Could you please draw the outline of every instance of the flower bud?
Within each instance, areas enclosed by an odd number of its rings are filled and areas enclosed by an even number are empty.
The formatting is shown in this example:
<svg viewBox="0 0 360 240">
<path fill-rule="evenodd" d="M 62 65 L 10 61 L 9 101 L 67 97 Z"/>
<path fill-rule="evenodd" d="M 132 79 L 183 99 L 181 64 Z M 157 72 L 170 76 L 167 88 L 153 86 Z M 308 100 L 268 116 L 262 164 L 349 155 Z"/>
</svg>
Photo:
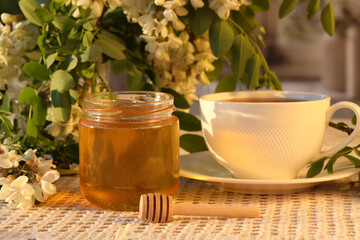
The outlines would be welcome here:
<svg viewBox="0 0 360 240">
<path fill-rule="evenodd" d="M 13 15 L 6 13 L 2 13 L 1 16 L 1 21 L 6 24 L 9 23 L 15 22 L 17 19 L 15 15 Z"/>
</svg>

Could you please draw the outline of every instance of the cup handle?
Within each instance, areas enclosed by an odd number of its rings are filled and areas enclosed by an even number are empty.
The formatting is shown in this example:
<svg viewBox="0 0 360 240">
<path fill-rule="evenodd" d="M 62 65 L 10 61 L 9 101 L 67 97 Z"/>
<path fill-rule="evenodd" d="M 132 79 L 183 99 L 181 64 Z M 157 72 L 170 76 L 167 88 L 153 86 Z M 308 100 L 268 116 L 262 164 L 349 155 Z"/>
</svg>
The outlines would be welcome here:
<svg viewBox="0 0 360 240">
<path fill-rule="evenodd" d="M 350 102 L 346 101 L 342 101 L 335 104 L 331 106 L 327 112 L 326 120 L 327 124 L 327 126 L 331 119 L 331 118 L 336 111 L 340 109 L 344 108 L 352 110 L 355 114 L 357 120 L 356 125 L 353 131 L 344 141 L 330 149 L 326 151 L 321 151 L 316 159 L 319 159 L 328 156 L 332 155 L 339 151 L 349 144 L 356 136 L 359 133 L 360 129 L 360 108 L 357 104 Z"/>
</svg>

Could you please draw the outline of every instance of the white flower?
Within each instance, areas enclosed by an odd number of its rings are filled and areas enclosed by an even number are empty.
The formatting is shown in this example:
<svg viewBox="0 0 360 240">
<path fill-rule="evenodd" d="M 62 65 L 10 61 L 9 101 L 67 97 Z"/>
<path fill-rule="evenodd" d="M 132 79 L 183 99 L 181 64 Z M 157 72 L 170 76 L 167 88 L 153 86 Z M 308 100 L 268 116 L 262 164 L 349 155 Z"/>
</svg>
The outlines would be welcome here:
<svg viewBox="0 0 360 240">
<path fill-rule="evenodd" d="M 0 85 L 4 86 L 7 82 L 16 78 L 20 74 L 22 65 L 26 63 L 25 56 L 26 51 L 31 50 L 36 46 L 37 42 L 37 38 L 39 35 L 39 31 L 37 27 L 29 23 L 29 21 L 21 21 L 11 26 L 6 24 L 5 26 L 0 23 Z"/>
<path fill-rule="evenodd" d="M 22 167 L 23 171 L 17 171 L 13 168 L 13 174 L 27 174 L 25 175 L 21 175 L 16 178 L 12 175 L 8 175 L 7 177 L 0 177 L 0 185 L 2 185 L 0 192 L 0 200 L 5 200 L 9 205 L 17 208 L 28 209 L 32 207 L 37 199 L 40 203 L 46 200 L 48 196 L 56 193 L 56 186 L 52 183 L 60 178 L 59 172 L 51 168 L 56 167 L 52 164 L 52 160 L 46 160 L 45 158 L 36 156 L 36 150 L 29 149 L 24 153 L 22 159 L 26 162 Z"/>
<path fill-rule="evenodd" d="M 39 201 L 39 202 L 43 202 L 47 199 L 49 195 L 54 195 L 56 192 L 56 186 L 53 184 L 52 183 L 60 178 L 60 174 L 55 170 L 49 170 L 51 171 L 47 171 L 42 177 L 41 176 L 40 183 L 36 183 L 34 184 L 35 194 L 35 199 Z"/>
<path fill-rule="evenodd" d="M 240 6 L 246 1 L 242 0 L 209 0 L 209 7 L 214 10 L 221 19 L 226 19 L 229 17 L 231 9 L 232 10 L 239 10 Z"/>
<path fill-rule="evenodd" d="M 14 206 L 18 208 L 27 209 L 31 208 L 34 204 L 35 200 L 34 196 L 33 196 L 35 192 L 34 188 L 28 183 L 28 179 L 29 180 L 27 176 L 19 176 L 19 177 L 12 181 L 7 178 L 0 178 L 0 185 L 3 185 L 1 190 L 0 193 L 0 198 L 1 200 L 5 200 L 5 202 L 9 203 L 10 206 Z"/>
<path fill-rule="evenodd" d="M 78 105 L 73 105 L 72 108 L 70 117 L 67 123 L 62 123 L 57 120 L 53 112 L 52 108 L 48 108 L 47 113 L 46 120 L 53 122 L 46 126 L 45 128 L 45 132 L 46 131 L 55 138 L 55 142 L 61 141 L 65 141 L 67 137 L 71 136 L 73 140 L 78 141 L 78 123 L 82 115 L 82 111 Z"/>
<path fill-rule="evenodd" d="M 17 167 L 19 165 L 19 161 L 21 161 L 21 156 L 17 155 L 14 149 L 9 152 L 7 147 L 4 145 L 0 145 L 0 168 L 8 169 L 13 167 Z"/>
</svg>

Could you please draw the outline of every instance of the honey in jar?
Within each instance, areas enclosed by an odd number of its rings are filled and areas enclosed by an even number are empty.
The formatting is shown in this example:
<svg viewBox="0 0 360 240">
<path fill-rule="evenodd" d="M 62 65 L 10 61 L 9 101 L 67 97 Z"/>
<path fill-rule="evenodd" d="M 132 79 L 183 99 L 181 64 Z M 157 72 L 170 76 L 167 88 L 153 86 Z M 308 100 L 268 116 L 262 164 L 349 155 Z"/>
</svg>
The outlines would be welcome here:
<svg viewBox="0 0 360 240">
<path fill-rule="evenodd" d="M 137 210 L 141 193 L 159 192 L 169 194 L 173 194 L 178 191 L 179 183 L 179 128 L 178 119 L 172 115 L 174 108 L 172 96 L 164 93 L 156 92 L 109 92 L 89 95 L 83 100 L 83 109 L 87 116 L 79 121 L 79 130 L 80 184 L 82 193 L 86 199 L 96 206 L 106 209 L 115 210 Z"/>
</svg>

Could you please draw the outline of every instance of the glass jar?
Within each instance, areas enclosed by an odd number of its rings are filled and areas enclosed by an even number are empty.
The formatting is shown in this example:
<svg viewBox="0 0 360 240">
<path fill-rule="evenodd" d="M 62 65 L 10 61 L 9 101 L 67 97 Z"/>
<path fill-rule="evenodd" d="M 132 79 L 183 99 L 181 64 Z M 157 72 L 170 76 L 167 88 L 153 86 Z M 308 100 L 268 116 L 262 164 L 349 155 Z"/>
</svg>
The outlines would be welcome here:
<svg viewBox="0 0 360 240">
<path fill-rule="evenodd" d="M 171 95 L 159 92 L 108 92 L 89 95 L 83 99 L 83 109 L 87 116 L 79 121 L 79 131 L 80 183 L 82 193 L 88 201 L 101 208 L 115 210 L 137 210 L 141 193 L 159 192 L 167 194 L 174 194 L 178 191 L 179 183 L 179 126 L 178 119 L 171 114 L 174 110 L 173 99 Z"/>
</svg>

